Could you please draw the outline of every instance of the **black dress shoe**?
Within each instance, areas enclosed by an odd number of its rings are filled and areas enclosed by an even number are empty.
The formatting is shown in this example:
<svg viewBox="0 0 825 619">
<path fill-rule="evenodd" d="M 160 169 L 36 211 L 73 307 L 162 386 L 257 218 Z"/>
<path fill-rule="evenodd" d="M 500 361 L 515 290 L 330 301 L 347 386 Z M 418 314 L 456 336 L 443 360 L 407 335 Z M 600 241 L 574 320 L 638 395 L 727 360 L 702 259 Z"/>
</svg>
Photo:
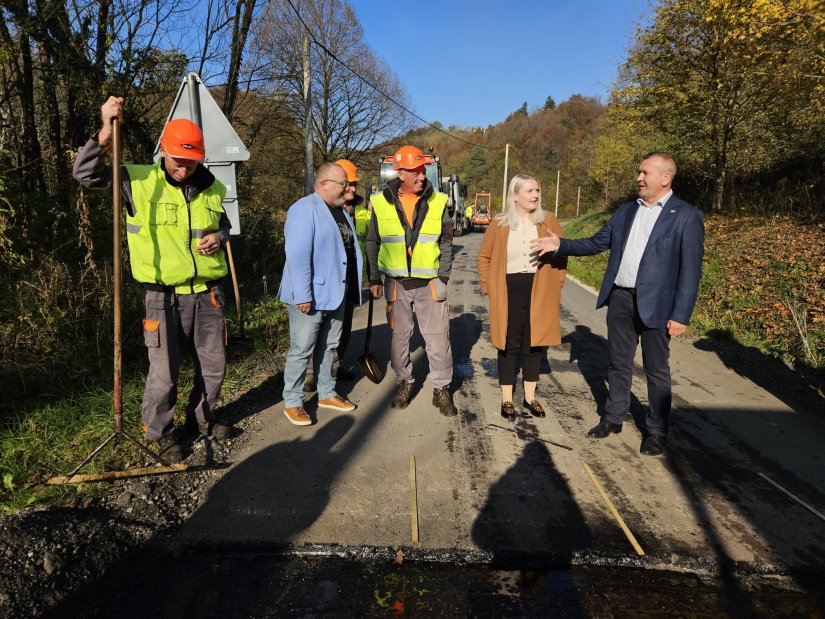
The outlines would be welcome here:
<svg viewBox="0 0 825 619">
<path fill-rule="evenodd" d="M 533 417 L 542 418 L 546 417 L 546 414 L 541 404 L 535 399 L 528 402 L 525 399 L 523 402 L 523 406 L 527 408 L 530 413 Z"/>
<path fill-rule="evenodd" d="M 656 456 L 660 455 L 664 452 L 665 446 L 665 439 L 654 435 L 650 435 L 644 439 L 641 445 L 640 451 L 642 455 Z"/>
<path fill-rule="evenodd" d="M 514 420 L 516 416 L 515 409 L 513 402 L 509 401 L 507 402 L 503 402 L 501 406 L 501 416 L 508 420 Z"/>
<path fill-rule="evenodd" d="M 593 438 L 605 438 L 611 434 L 619 434 L 622 430 L 622 424 L 615 424 L 603 419 L 599 424 L 588 431 L 587 436 Z"/>
</svg>

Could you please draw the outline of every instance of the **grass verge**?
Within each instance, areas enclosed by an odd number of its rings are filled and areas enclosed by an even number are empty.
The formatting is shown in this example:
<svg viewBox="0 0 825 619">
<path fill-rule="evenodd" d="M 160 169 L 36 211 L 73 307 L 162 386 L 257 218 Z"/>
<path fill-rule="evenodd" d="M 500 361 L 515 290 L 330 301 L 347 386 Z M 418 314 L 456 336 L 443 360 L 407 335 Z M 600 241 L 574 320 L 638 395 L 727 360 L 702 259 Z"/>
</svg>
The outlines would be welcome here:
<svg viewBox="0 0 825 619">
<path fill-rule="evenodd" d="M 66 475 L 113 432 L 112 391 L 100 389 L 88 392 L 21 404 L 10 418 L 6 418 L 0 429 L 0 509 L 7 512 L 22 508 L 49 505 L 82 504 L 106 489 L 104 484 L 88 484 L 52 486 L 44 484 L 52 475 Z M 286 314 L 283 304 L 272 296 L 247 303 L 244 320 L 246 337 L 241 340 L 233 338 L 228 349 L 228 368 L 219 405 L 233 400 L 241 393 L 260 380 L 259 372 L 260 360 L 274 355 L 288 332 Z M 116 440 L 109 443 L 80 473 L 93 473 L 120 470 L 148 463 L 145 455 L 128 441 Z M 124 379 L 123 392 L 124 431 L 134 438 L 142 437 L 140 412 L 145 376 L 136 374 Z M 186 395 L 192 387 L 193 371 L 189 365 L 184 365 L 179 382 L 179 398 L 176 419 L 181 424 L 185 415 Z M 140 355 L 145 359 L 145 350 L 137 349 L 124 350 L 124 355 Z M 229 318 L 230 332 L 239 332 L 238 324 Z M 234 316 L 231 307 L 228 316 Z"/>
</svg>

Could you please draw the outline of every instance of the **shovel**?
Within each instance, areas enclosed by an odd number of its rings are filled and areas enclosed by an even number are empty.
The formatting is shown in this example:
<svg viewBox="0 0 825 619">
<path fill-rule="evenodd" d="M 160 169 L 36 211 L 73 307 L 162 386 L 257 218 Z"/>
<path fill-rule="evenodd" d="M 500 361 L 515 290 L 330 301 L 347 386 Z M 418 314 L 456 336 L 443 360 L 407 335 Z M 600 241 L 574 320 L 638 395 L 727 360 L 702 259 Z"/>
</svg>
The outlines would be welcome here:
<svg viewBox="0 0 825 619">
<path fill-rule="evenodd" d="M 365 376 L 375 384 L 379 384 L 384 379 L 384 371 L 380 366 L 371 350 L 371 336 L 373 312 L 373 297 L 371 293 L 369 298 L 368 321 L 365 342 L 364 354 L 358 358 L 358 362 Z"/>
</svg>

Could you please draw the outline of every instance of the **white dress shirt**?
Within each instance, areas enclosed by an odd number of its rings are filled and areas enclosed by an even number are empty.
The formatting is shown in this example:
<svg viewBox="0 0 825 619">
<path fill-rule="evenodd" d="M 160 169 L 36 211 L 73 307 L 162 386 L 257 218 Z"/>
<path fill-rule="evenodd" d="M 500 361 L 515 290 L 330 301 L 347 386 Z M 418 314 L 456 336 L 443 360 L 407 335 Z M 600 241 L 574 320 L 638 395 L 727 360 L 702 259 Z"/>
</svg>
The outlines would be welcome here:
<svg viewBox="0 0 825 619">
<path fill-rule="evenodd" d="M 635 288 L 640 262 L 652 230 L 666 203 L 673 194 L 672 190 L 651 206 L 641 198 L 637 199 L 638 208 L 627 240 L 622 258 L 614 284 L 619 287 L 630 288 Z"/>
</svg>

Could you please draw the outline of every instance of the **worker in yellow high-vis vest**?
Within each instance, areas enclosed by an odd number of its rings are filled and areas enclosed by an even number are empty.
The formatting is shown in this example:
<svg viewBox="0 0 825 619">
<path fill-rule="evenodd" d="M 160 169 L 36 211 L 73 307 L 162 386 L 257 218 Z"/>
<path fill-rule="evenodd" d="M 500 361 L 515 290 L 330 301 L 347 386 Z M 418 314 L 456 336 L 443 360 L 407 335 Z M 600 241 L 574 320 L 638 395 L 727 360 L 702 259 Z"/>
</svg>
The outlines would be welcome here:
<svg viewBox="0 0 825 619">
<path fill-rule="evenodd" d="M 228 272 L 223 246 L 228 241 L 231 225 L 222 204 L 226 189 L 202 163 L 205 159 L 204 138 L 199 127 L 187 119 L 173 119 L 165 125 L 161 138 L 159 163 L 151 165 L 122 165 L 121 191 L 126 210 L 126 228 L 132 276 L 144 286 L 146 311 L 143 329 L 150 365 L 141 409 L 145 438 L 156 445 L 158 455 L 168 462 L 178 462 L 184 457 L 173 419 L 177 397 L 177 382 L 183 355 L 192 353 L 195 374 L 182 431 L 186 434 L 201 434 L 220 439 L 230 436 L 231 428 L 216 421 L 215 410 L 226 367 L 224 297 L 220 281 Z M 84 186 L 94 189 L 108 189 L 112 183 L 112 169 L 105 162 L 113 132 L 113 119 L 123 119 L 123 101 L 122 97 L 111 97 L 101 106 L 102 129 L 86 143 L 76 159 L 72 175 Z"/>
<path fill-rule="evenodd" d="M 465 210 L 465 220 L 466 218 L 465 227 L 468 232 L 472 232 L 473 228 L 473 205 L 468 205 Z"/>
<path fill-rule="evenodd" d="M 413 310 L 424 340 L 430 368 L 429 378 L 433 386 L 433 404 L 443 415 L 452 416 L 458 414 L 449 389 L 453 373 L 453 365 L 449 334 L 447 287 L 452 265 L 452 223 L 446 208 L 448 196 L 435 190 L 426 177 L 424 152 L 414 146 L 404 146 L 395 153 L 394 167 L 398 172 L 398 178 L 390 181 L 382 193 L 374 194 L 370 199 L 373 214 L 367 230 L 366 243 L 370 289 L 374 298 L 385 294 L 388 323 L 392 329 L 391 364 L 398 382 L 398 390 L 391 403 L 391 408 L 402 409 L 409 405 L 414 390 L 410 349 L 410 341 L 414 327 Z"/>
</svg>

